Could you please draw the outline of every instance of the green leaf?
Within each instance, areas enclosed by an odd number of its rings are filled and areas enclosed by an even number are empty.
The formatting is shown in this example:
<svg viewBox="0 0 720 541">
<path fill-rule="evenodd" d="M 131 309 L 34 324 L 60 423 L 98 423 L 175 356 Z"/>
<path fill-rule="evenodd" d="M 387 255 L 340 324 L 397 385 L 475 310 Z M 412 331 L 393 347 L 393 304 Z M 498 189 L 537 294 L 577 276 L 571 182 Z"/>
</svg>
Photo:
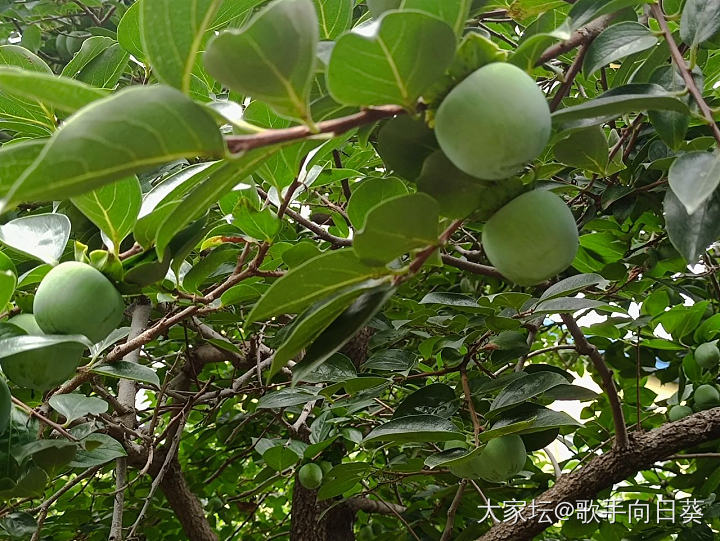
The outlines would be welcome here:
<svg viewBox="0 0 720 541">
<path fill-rule="evenodd" d="M 444 0 L 440 2 L 436 0 L 401 0 L 398 9 L 405 10 L 415 10 L 424 12 L 432 15 L 446 22 L 454 31 L 456 35 L 461 35 L 463 31 L 469 15 L 472 0 Z"/>
<path fill-rule="evenodd" d="M 419 302 L 421 304 L 439 304 L 462 308 L 480 308 L 479 304 L 471 297 L 459 293 L 447 292 L 438 292 L 436 291 L 425 295 Z"/>
<path fill-rule="evenodd" d="M 655 84 L 629 84 L 609 91 L 596 98 L 580 104 L 559 110 L 553 113 L 553 123 L 563 129 L 568 128 L 563 124 L 574 123 L 579 127 L 600 124 L 626 113 L 649 110 L 666 110 L 689 114 L 688 106 L 674 94 Z"/>
<path fill-rule="evenodd" d="M 691 215 L 697 211 L 713 194 L 720 183 L 720 154 L 704 152 L 691 152 L 683 155 L 673 162 L 668 174 L 669 185 L 677 198 L 684 206 L 687 213 Z"/>
<path fill-rule="evenodd" d="M 142 194 L 139 182 L 135 176 L 103 186 L 85 194 L 72 198 L 73 204 L 104 233 L 112 243 L 112 249 L 117 252 L 122 241 L 133 230 L 142 201 Z"/>
<path fill-rule="evenodd" d="M 397 196 L 408 194 L 408 190 L 404 183 L 398 179 L 390 177 L 388 178 L 370 178 L 362 181 L 354 191 L 348 203 L 347 214 L 350 221 L 355 228 L 359 229 L 364 226 L 366 217 L 369 211 L 374 207 L 384 201 Z"/>
<path fill-rule="evenodd" d="M 350 28 L 352 22 L 353 0 L 313 0 L 315 7 L 319 24 L 319 38 L 323 40 L 333 40 Z"/>
<path fill-rule="evenodd" d="M 92 104 L 72 117 L 51 138 L 33 165 L 18 178 L 2 202 L 1 211 L 25 200 L 59 199 L 77 195 L 151 167 L 181 158 L 220 155 L 224 152 L 224 141 L 211 115 L 176 90 L 162 86 L 128 88 Z M 158 131 L 157 125 L 162 125 L 162 131 Z"/>
<path fill-rule="evenodd" d="M 54 265 L 58 263 L 65 250 L 71 231 L 71 222 L 65 215 L 50 213 L 24 216 L 0 226 L 0 242 L 14 250 L 49 264 Z"/>
<path fill-rule="evenodd" d="M 396 372 L 406 372 L 410 370 L 417 361 L 417 355 L 409 351 L 401 349 L 386 349 L 372 354 L 362 366 L 362 370 L 370 370 Z"/>
<path fill-rule="evenodd" d="M 111 88 L 115 86 L 127 66 L 129 55 L 116 41 L 111 38 L 103 36 L 94 36 L 85 40 L 78 52 L 62 71 L 63 76 L 77 79 L 95 87 L 104 88 Z"/>
<path fill-rule="evenodd" d="M 14 294 L 17 283 L 17 276 L 12 270 L 0 270 L 0 310 L 4 311 L 5 308 L 12 298 Z"/>
<path fill-rule="evenodd" d="M 0 129 L 15 132 L 19 135 L 34 137 L 46 137 L 56 130 L 56 122 L 52 111 L 38 104 L 35 100 L 8 94 L 0 91 L 0 110 L 2 114 L 0 118 Z M 0 65 L 10 66 L 48 75 L 52 75 L 52 71 L 45 62 L 28 50 L 15 45 L 1 45 L 0 50 Z"/>
<path fill-rule="evenodd" d="M 573 30 L 585 25 L 594 19 L 603 15 L 613 13 L 626 8 L 648 3 L 652 0 L 608 0 L 601 2 L 594 0 L 578 0 L 572 7 L 569 13 L 569 17 L 572 21 Z"/>
<path fill-rule="evenodd" d="M 185 93 L 189 92 L 192 72 L 195 65 L 198 53 L 201 49 L 204 35 L 214 19 L 222 0 L 146 0 L 140 3 L 139 14 L 139 26 L 142 48 L 158 79 L 167 84 L 179 89 Z"/>
<path fill-rule="evenodd" d="M 716 35 L 720 29 L 720 0 L 687 0 L 683 9 L 680 26 L 680 37 L 687 45 L 696 46 L 708 40 Z"/>
<path fill-rule="evenodd" d="M 567 384 L 567 380 L 561 375 L 554 372 L 536 372 L 524 376 L 510 383 L 496 398 L 489 409 L 494 412 L 503 410 L 531 399 L 558 385 L 562 385 Z"/>
<path fill-rule="evenodd" d="M 336 353 L 323 363 L 310 372 L 303 375 L 301 381 L 309 383 L 340 382 L 358 378 L 355 367 L 350 359 L 341 353 Z"/>
<path fill-rule="evenodd" d="M 315 392 L 305 388 L 301 388 L 295 387 L 271 392 L 262 396 L 258 401 L 257 409 L 275 409 L 284 408 L 297 405 L 305 404 L 318 398 Z"/>
<path fill-rule="evenodd" d="M 317 301 L 349 286 L 388 274 L 387 269 L 368 266 L 360 262 L 352 251 L 347 249 L 326 252 L 289 271 L 286 275 L 274 282 L 253 309 L 246 320 L 246 325 L 285 313 L 298 313 Z"/>
<path fill-rule="evenodd" d="M 155 371 L 148 367 L 134 362 L 124 361 L 117 361 L 111 364 L 94 365 L 91 370 L 94 373 L 117 378 L 131 380 L 149 384 L 160 388 L 160 381 Z"/>
<path fill-rule="evenodd" d="M 688 214 L 685 207 L 672 190 L 668 190 L 664 202 L 664 212 L 667 232 L 672 244 L 690 265 L 696 263 L 705 252 L 708 247 L 720 237 L 720 197 L 717 192 L 709 198 L 692 214 Z"/>
<path fill-rule="evenodd" d="M 609 283 L 603 277 L 597 274 L 580 274 L 565 279 L 554 284 L 544 291 L 540 298 L 541 301 L 571 294 L 582 290 L 592 286 L 597 286 L 604 287 Z"/>
<path fill-rule="evenodd" d="M 432 131 L 422 119 L 417 119 L 409 115 L 400 115 L 388 121 L 383 125 L 378 134 L 378 152 L 387 165 L 389 170 L 409 180 L 414 180 L 420 175 L 424 160 L 439 148 L 433 129 Z"/>
<path fill-rule="evenodd" d="M 619 307 L 613 306 L 607 302 L 585 298 L 569 297 L 558 297 L 542 301 L 534 308 L 533 316 L 548 314 L 568 312 L 575 312 L 581 310 L 593 309 L 598 311 L 621 312 L 625 310 Z"/>
<path fill-rule="evenodd" d="M 649 49 L 657 44 L 658 38 L 645 26 L 636 22 L 623 22 L 613 25 L 606 29 L 590 44 L 583 62 L 583 71 L 586 76 L 590 76 L 602 67 L 635 53 Z"/>
<path fill-rule="evenodd" d="M 411 415 L 392 420 L 372 430 L 364 439 L 365 443 L 376 441 L 386 441 L 398 443 L 417 442 L 435 442 L 464 439 L 464 435 L 456 427 L 452 422 L 444 418 L 433 415 Z"/>
<path fill-rule="evenodd" d="M 92 87 L 84 83 L 65 77 L 60 77 L 45 73 L 9 67 L 0 67 L 0 90 L 15 96 L 29 98 L 53 108 L 71 113 L 76 111 L 97 100 L 107 96 L 107 92 Z"/>
<path fill-rule="evenodd" d="M 128 52 L 140 61 L 144 61 L 145 55 L 143 48 L 140 27 L 140 10 L 143 0 L 138 0 L 130 5 L 120 21 L 117 30 L 117 39 L 120 45 Z"/>
<path fill-rule="evenodd" d="M 442 75 L 451 62 L 455 51 L 455 34 L 447 24 L 432 16 L 421 12 L 391 12 L 384 14 L 378 21 L 343 35 L 337 41 L 331 55 L 327 76 L 329 91 L 335 100 L 344 104 L 361 106 L 391 104 L 398 104 L 413 110 L 418 98 Z"/>
<path fill-rule="evenodd" d="M 294 450 L 289 447 L 283 446 L 274 446 L 263 453 L 262 457 L 266 464 L 274 470 L 279 472 L 284 470 L 297 463 L 301 458 Z"/>
<path fill-rule="evenodd" d="M 304 121 L 310 120 L 308 101 L 314 67 L 319 32 L 317 19 L 312 0 L 276 0 L 262 10 L 243 28 L 224 31 L 209 42 L 204 57 L 205 66 L 211 75 L 234 91 L 252 96 L 271 105 L 279 114 Z"/>
<path fill-rule="evenodd" d="M 0 147 L 0 196 L 4 196 L 10 189 L 18 177 L 29 167 L 33 164 L 41 152 L 45 144 L 46 140 L 28 140 L 10 144 L 6 144 Z"/>
<path fill-rule="evenodd" d="M 2 338 L 2 348 L 0 348 L 0 360 L 26 351 L 50 347 L 57 344 L 70 343 L 79 343 L 89 347 L 91 345 L 87 338 L 81 335 L 19 335 L 15 336 L 7 337 Z"/>
<path fill-rule="evenodd" d="M 400 418 L 412 415 L 422 415 L 427 414 L 437 416 L 444 418 L 449 418 L 458 410 L 458 402 L 454 390 L 447 385 L 440 383 L 434 383 L 419 389 L 411 394 L 400 403 L 393 414 L 393 418 Z"/>
<path fill-rule="evenodd" d="M 355 284 L 337 293 L 320 300 L 297 318 L 289 328 L 287 337 L 277 349 L 273 357 L 273 361 L 268 376 L 268 381 L 292 359 L 310 344 L 348 308 L 358 296 L 377 287 L 379 280 L 370 280 L 359 284 Z"/>
<path fill-rule="evenodd" d="M 493 425 L 491 430 L 484 431 L 480 436 L 481 441 L 486 441 L 498 435 L 513 433 L 532 433 L 565 426 L 580 426 L 582 425 L 565 412 L 551 410 L 543 406 L 528 403 L 516 407 L 510 410 L 503 412 Z"/>
<path fill-rule="evenodd" d="M 259 211 L 254 210 L 247 205 L 240 204 L 233 213 L 234 218 L 233 223 L 241 229 L 243 233 L 255 239 L 271 242 L 280 229 L 281 223 L 274 212 L 267 207 Z"/>
<path fill-rule="evenodd" d="M 109 406 L 104 400 L 96 397 L 90 397 L 75 393 L 57 394 L 52 396 L 49 401 L 50 406 L 66 418 L 67 424 L 88 414 L 98 415 L 107 411 Z"/>
<path fill-rule="evenodd" d="M 605 173 L 609 160 L 609 152 L 608 143 L 603 130 L 599 125 L 570 132 L 569 136 L 558 142 L 554 148 L 555 158 L 563 164 L 601 174 Z"/>
<path fill-rule="evenodd" d="M 98 433 L 93 433 L 84 440 L 87 449 L 93 449 L 89 450 L 78 449 L 74 459 L 70 464 L 71 467 L 85 469 L 104 464 L 113 460 L 128 455 L 121 443 L 106 434 Z"/>
<path fill-rule="evenodd" d="M 551 388 L 541 395 L 543 398 L 553 400 L 567 400 L 590 401 L 597 399 L 599 395 L 595 392 L 584 387 L 568 384 L 562 384 Z"/>
<path fill-rule="evenodd" d="M 323 484 L 319 489 L 316 497 L 318 501 L 339 496 L 344 493 L 354 488 L 359 482 L 367 477 L 367 474 L 370 469 L 370 465 L 365 463 L 347 463 L 334 466 L 324 477 Z"/>
<path fill-rule="evenodd" d="M 385 201 L 374 207 L 368 212 L 363 229 L 354 237 L 353 248 L 359 259 L 376 264 L 384 264 L 414 249 L 427 247 L 437 244 L 439 213 L 436 201 L 426 194 L 419 193 L 396 197 Z"/>
<path fill-rule="evenodd" d="M 394 294 L 396 288 L 385 285 L 377 287 L 373 292 L 365 293 L 358 298 L 320 334 L 307 351 L 302 361 L 293 367 L 293 382 L 301 381 L 308 372 L 312 372 L 346 344 L 352 337 L 366 326 L 369 322 Z"/>
<path fill-rule="evenodd" d="M 690 123 L 690 115 L 671 111 L 648 111 L 649 119 L 664 142 L 674 149 L 678 149 L 682 145 Z M 686 88 L 684 79 L 673 66 L 661 66 L 652 72 L 648 82 L 659 85 L 671 92 L 683 93 Z M 703 87 L 702 76 L 698 77 L 695 70 L 693 74 L 699 87 Z"/>
</svg>

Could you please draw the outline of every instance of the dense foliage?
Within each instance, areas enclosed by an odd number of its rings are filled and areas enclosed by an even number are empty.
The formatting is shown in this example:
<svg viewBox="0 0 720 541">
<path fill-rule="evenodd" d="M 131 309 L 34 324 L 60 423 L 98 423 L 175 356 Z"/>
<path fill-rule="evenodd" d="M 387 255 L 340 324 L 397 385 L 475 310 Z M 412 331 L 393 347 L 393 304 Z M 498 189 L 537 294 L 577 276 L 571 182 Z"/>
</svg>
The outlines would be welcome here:
<svg viewBox="0 0 720 541">
<path fill-rule="evenodd" d="M 16 539 L 241 539 L 246 540 L 443 539 L 714 539 L 720 527 L 719 485 L 720 255 L 720 129 L 716 123 L 720 79 L 720 0 L 293 0 L 3 0 L 0 8 L 0 537 Z"/>
</svg>

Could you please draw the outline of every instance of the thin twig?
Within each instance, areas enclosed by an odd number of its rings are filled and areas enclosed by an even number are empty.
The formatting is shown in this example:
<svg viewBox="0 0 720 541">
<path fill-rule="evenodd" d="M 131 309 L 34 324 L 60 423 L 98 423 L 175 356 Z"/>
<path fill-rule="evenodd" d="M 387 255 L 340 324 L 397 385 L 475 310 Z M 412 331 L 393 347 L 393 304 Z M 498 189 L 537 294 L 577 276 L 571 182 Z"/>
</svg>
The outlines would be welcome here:
<svg viewBox="0 0 720 541">
<path fill-rule="evenodd" d="M 459 483 L 457 491 L 448 510 L 446 524 L 443 532 L 440 541 L 448 541 L 451 539 L 457 510 L 461 502 L 467 482 L 467 479 L 462 479 Z"/>
<path fill-rule="evenodd" d="M 44 424 L 54 429 L 60 434 L 71 441 L 78 442 L 78 439 L 68 432 L 60 425 L 54 422 L 13 396 L 10 398 L 14 404 L 24 410 L 30 415 L 35 417 Z"/>
</svg>

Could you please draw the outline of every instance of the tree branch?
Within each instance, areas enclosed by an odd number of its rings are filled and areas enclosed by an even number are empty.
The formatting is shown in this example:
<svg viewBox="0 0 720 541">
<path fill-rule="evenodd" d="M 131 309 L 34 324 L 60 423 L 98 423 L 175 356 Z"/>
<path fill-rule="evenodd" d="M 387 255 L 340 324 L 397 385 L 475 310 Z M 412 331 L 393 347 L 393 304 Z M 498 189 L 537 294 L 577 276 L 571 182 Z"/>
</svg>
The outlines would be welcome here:
<svg viewBox="0 0 720 541">
<path fill-rule="evenodd" d="M 537 497 L 535 501 L 542 501 L 546 509 L 554 509 L 559 503 L 593 499 L 597 493 L 614 485 L 666 458 L 683 449 L 691 448 L 720 437 L 720 407 L 694 414 L 676 422 L 668 423 L 647 433 L 634 433 L 629 437 L 632 445 L 623 449 L 616 448 L 592 459 L 587 465 L 559 478 L 554 486 Z M 521 541 L 533 539 L 552 524 L 539 514 L 517 523 L 503 522 L 496 525 L 480 538 L 479 541 Z"/>
<path fill-rule="evenodd" d="M 352 497 L 347 500 L 348 505 L 353 509 L 357 511 L 358 510 L 368 513 L 374 513 L 386 515 L 395 515 L 404 513 L 407 509 L 406 507 L 392 502 L 379 501 L 364 497 L 356 496 L 358 497 Z"/>
<path fill-rule="evenodd" d="M 578 353 L 589 356 L 602 380 L 603 386 L 611 406 L 615 430 L 615 438 L 614 447 L 621 449 L 628 447 L 628 436 L 621 404 L 612 375 L 605 362 L 603 357 L 595 346 L 589 343 L 574 318 L 569 314 L 562 314 L 561 317 L 568 330 L 574 339 Z"/>
<path fill-rule="evenodd" d="M 592 40 L 610 25 L 615 15 L 611 14 L 599 18 L 582 28 L 573 33 L 569 39 L 552 46 L 545 50 L 536 63 L 539 66 L 581 45 L 588 43 Z"/>
<path fill-rule="evenodd" d="M 488 276 L 501 279 L 505 279 L 494 267 L 473 263 L 469 261 L 457 258 L 446 254 L 442 254 L 441 258 L 444 263 L 450 266 L 476 274 Z"/>
<path fill-rule="evenodd" d="M 652 4 L 650 8 L 652 15 L 658 22 L 668 44 L 673 61 L 677 66 L 684 80 L 688 90 L 695 100 L 700 110 L 711 128 L 713 135 L 720 146 L 720 129 L 714 119 L 712 111 L 704 99 L 702 93 L 696 84 L 683 56 L 674 40 L 661 7 L 657 4 Z"/>
<path fill-rule="evenodd" d="M 440 541 L 448 541 L 451 539 L 454 526 L 456 512 L 461 502 L 467 482 L 467 479 L 462 479 L 459 484 L 457 491 L 448 510 L 446 524 L 443 532 Z"/>
</svg>

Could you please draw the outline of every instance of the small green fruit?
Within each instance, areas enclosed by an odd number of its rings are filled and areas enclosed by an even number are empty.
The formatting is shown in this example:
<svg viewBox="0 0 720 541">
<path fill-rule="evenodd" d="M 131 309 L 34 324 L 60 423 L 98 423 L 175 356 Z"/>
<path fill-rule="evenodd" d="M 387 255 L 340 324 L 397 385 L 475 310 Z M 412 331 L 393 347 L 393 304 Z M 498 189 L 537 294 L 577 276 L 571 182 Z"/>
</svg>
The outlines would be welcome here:
<svg viewBox="0 0 720 541">
<path fill-rule="evenodd" d="M 312 463 L 308 463 L 301 467 L 298 473 L 298 478 L 302 486 L 310 490 L 315 490 L 321 486 L 323 477 L 323 471 L 319 465 Z"/>
<path fill-rule="evenodd" d="M 716 345 L 716 341 L 704 343 L 696 348 L 694 355 L 696 361 L 699 366 L 705 369 L 712 369 L 716 367 L 720 361 L 720 351 Z"/>
<path fill-rule="evenodd" d="M 569 208 L 559 197 L 548 191 L 535 190 L 524 194 L 516 198 L 502 208 L 490 218 L 483 229 L 482 244 L 487 256 L 500 273 L 519 285 L 536 285 L 565 270 L 572 264 L 579 246 L 579 238 L 574 218 Z"/>
<path fill-rule="evenodd" d="M 711 385 L 705 384 L 699 386 L 694 392 L 693 396 L 696 410 L 702 410 L 709 409 L 718 405 L 720 405 L 720 394 L 716 388 Z"/>
<path fill-rule="evenodd" d="M 489 482 L 498 483 L 504 482 L 521 471 L 526 463 L 526 450 L 520 436 L 514 435 L 508 435 L 491 440 L 483 450 L 474 466 L 474 473 L 479 477 Z"/>
<path fill-rule="evenodd" d="M 33 311 L 38 325 L 46 334 L 80 334 L 86 336 L 94 343 L 101 341 L 120 324 L 123 316 L 124 306 L 122 297 L 112 284 L 100 271 L 84 263 L 74 262 L 65 262 L 52 269 L 43 279 L 38 289 L 34 300 Z"/>
<path fill-rule="evenodd" d="M 512 176 L 541 153 L 549 140 L 551 132 L 551 114 L 545 96 L 531 77 L 518 67 L 505 63 L 492 63 L 478 69 L 455 87 L 443 101 L 437 111 L 435 122 L 436 135 L 441 148 L 452 162 L 465 173 L 484 180 L 499 180 Z"/>
<path fill-rule="evenodd" d="M 671 407 L 668 413 L 668 418 L 669 416 L 670 421 L 676 421 L 688 416 L 688 415 L 692 415 L 693 411 L 689 406 L 676 405 Z"/>
</svg>

